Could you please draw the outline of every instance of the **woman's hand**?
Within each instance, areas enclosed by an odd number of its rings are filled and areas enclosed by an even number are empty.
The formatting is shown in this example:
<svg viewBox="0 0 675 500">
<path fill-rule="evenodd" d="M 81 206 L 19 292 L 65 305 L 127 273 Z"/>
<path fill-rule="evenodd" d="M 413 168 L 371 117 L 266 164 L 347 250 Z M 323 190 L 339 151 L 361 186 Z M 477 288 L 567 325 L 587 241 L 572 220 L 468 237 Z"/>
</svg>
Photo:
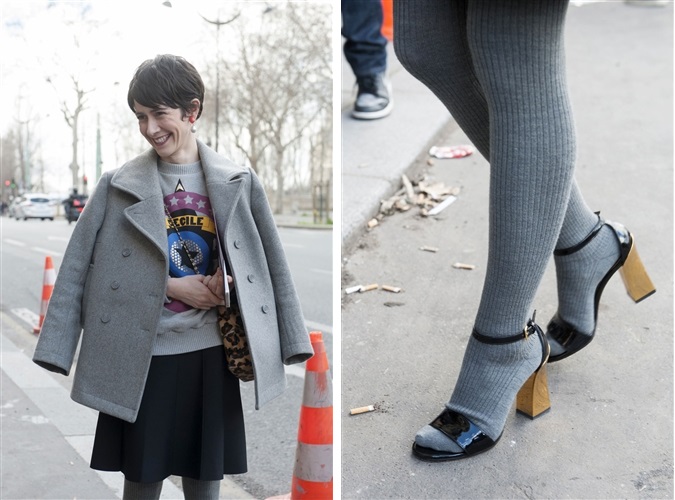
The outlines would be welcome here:
<svg viewBox="0 0 675 500">
<path fill-rule="evenodd" d="M 210 276 L 205 276 L 203 283 L 208 286 L 211 291 L 222 300 L 224 300 L 224 290 L 223 273 L 221 268 L 218 268 L 214 274 Z M 227 278 L 228 282 L 228 286 L 231 290 L 233 282 L 233 278 L 228 275 Z"/>
<path fill-rule="evenodd" d="M 210 309 L 215 306 L 224 305 L 224 297 L 216 294 L 212 290 L 205 282 L 215 282 L 211 276 L 195 275 L 191 275 L 178 278 L 169 277 L 167 284 L 167 296 L 173 299 L 180 300 L 186 304 L 198 309 Z M 207 281 L 206 278 L 212 278 Z"/>
</svg>

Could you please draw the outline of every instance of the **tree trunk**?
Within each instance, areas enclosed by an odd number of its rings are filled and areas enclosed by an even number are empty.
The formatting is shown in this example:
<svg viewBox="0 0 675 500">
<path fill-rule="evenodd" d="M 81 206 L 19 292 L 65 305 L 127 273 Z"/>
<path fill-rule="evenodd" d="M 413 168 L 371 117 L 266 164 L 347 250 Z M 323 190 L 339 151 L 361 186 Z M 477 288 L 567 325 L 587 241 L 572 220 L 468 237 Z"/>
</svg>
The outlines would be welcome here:
<svg viewBox="0 0 675 500">
<path fill-rule="evenodd" d="M 71 126 L 72 136 L 72 158 L 71 162 L 70 167 L 72 174 L 72 185 L 73 189 L 78 189 L 79 183 L 79 167 L 77 162 L 78 150 L 78 126 L 79 110 L 73 114 Z"/>
</svg>

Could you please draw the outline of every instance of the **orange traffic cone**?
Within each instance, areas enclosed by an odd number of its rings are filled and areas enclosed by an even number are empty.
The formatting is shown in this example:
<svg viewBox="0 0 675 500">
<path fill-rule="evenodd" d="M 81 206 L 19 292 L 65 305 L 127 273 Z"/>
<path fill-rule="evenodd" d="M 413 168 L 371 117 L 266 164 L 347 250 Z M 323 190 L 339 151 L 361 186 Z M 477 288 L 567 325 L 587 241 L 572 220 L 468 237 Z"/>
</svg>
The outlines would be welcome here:
<svg viewBox="0 0 675 500">
<path fill-rule="evenodd" d="M 329 366 L 321 332 L 311 332 L 310 337 L 315 355 L 306 362 L 306 373 L 304 385 L 303 403 L 301 407 L 296 455 L 291 491 L 291 500 L 313 499 L 332 499 L 333 483 L 332 457 L 333 427 L 332 382 L 330 377 Z"/>
<path fill-rule="evenodd" d="M 383 12 L 383 21 L 381 29 L 381 32 L 384 37 L 391 42 L 393 39 L 393 0 L 381 0 Z"/>
<path fill-rule="evenodd" d="M 321 332 L 309 332 L 315 355 L 307 361 L 304 388 L 303 401 L 300 414 L 296 458 L 292 481 L 291 493 L 267 498 L 267 500 L 329 500 L 333 499 L 332 442 L 333 409 L 332 404 L 332 382 L 330 378 L 329 367 Z"/>
<path fill-rule="evenodd" d="M 52 258 L 48 256 L 46 257 L 43 284 L 42 296 L 39 320 L 39 324 L 33 328 L 33 333 L 38 334 L 40 333 L 49 302 L 53 291 L 56 278 L 56 274 L 53 263 Z"/>
</svg>

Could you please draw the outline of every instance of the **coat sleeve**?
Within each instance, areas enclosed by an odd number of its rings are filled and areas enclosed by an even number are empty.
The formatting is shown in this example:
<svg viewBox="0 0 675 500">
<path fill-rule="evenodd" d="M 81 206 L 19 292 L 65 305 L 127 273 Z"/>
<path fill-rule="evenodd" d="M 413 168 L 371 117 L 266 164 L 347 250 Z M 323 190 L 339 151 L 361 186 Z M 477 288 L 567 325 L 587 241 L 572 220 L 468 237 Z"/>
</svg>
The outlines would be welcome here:
<svg viewBox="0 0 675 500">
<path fill-rule="evenodd" d="M 283 363 L 288 365 L 303 362 L 310 358 L 314 353 L 305 324 L 300 304 L 293 282 L 284 251 L 268 201 L 261 183 L 254 171 L 251 168 L 251 189 L 250 200 L 252 214 L 261 238 L 265 253 L 274 291 Z"/>
<path fill-rule="evenodd" d="M 48 370 L 67 375 L 70 371 L 82 328 L 81 312 L 85 285 L 92 260 L 96 239 L 105 215 L 110 172 L 102 176 L 79 218 L 66 249 L 57 277 L 34 354 L 33 361 Z"/>
</svg>

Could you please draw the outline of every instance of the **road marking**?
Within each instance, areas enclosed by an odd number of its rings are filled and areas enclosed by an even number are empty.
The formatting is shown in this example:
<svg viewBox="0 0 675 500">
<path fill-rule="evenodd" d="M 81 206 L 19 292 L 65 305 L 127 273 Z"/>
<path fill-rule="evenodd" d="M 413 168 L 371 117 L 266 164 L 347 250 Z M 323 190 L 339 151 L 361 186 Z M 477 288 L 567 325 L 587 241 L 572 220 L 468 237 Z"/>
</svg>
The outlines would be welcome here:
<svg viewBox="0 0 675 500">
<path fill-rule="evenodd" d="M 63 253 L 54 251 L 49 249 L 45 249 L 40 247 L 31 247 L 32 250 L 42 253 L 47 253 L 45 254 L 61 257 L 63 256 Z"/>
<path fill-rule="evenodd" d="M 39 315 L 36 313 L 26 308 L 15 308 L 10 310 L 14 315 L 21 319 L 29 325 L 31 329 L 39 323 Z"/>
<path fill-rule="evenodd" d="M 332 271 L 331 270 L 327 270 L 321 269 L 311 268 L 310 271 L 313 272 L 321 274 L 330 275 L 332 275 Z"/>
<path fill-rule="evenodd" d="M 26 245 L 25 243 L 20 241 L 14 240 L 8 238 L 4 238 L 3 241 L 10 244 L 21 247 L 25 247 Z"/>
<path fill-rule="evenodd" d="M 286 243 L 282 242 L 282 244 L 284 247 L 291 248 L 305 248 L 305 246 L 300 244 L 290 243 Z"/>
<path fill-rule="evenodd" d="M 332 335 L 332 326 L 327 325 L 317 322 L 306 320 L 305 319 L 305 323 L 309 330 L 314 331 L 319 331 L 325 334 Z"/>
<path fill-rule="evenodd" d="M 302 379 L 306 378 L 305 377 L 305 373 L 304 364 L 300 364 L 302 365 L 294 365 L 284 366 L 285 374 L 295 376 Z"/>
<path fill-rule="evenodd" d="M 53 241 L 58 241 L 67 242 L 71 239 L 68 237 L 52 236 L 48 236 L 47 239 Z"/>
<path fill-rule="evenodd" d="M 63 253 L 39 247 L 30 247 L 30 250 L 36 251 L 42 253 L 59 257 L 63 257 Z M 26 243 L 8 238 L 4 238 L 3 241 L 6 243 L 19 247 L 26 247 Z"/>
</svg>

